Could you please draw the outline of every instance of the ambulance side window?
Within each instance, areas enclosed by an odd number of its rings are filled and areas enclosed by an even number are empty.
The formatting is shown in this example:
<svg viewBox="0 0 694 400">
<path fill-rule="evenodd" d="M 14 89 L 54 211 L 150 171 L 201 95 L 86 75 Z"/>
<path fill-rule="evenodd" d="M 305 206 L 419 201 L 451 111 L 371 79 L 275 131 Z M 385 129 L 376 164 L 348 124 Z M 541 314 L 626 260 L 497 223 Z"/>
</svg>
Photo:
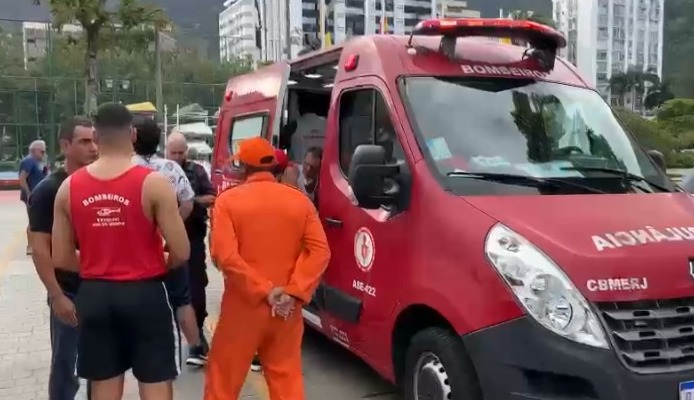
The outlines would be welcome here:
<svg viewBox="0 0 694 400">
<path fill-rule="evenodd" d="M 375 137 L 375 144 L 380 145 L 386 149 L 386 159 L 388 163 L 392 163 L 405 160 L 404 150 L 398 140 L 396 132 L 388 111 L 385 101 L 378 91 L 374 91 L 375 99 L 375 103 L 374 107 L 375 113 L 374 121 Z"/>
<path fill-rule="evenodd" d="M 339 130 L 339 149 L 341 169 L 346 176 L 352 156 L 359 145 L 366 144 L 377 144 L 385 147 L 388 162 L 393 162 L 404 159 L 404 151 L 398 140 L 385 102 L 381 94 L 377 90 L 371 88 L 348 91 L 342 94 L 340 99 Z"/>
<path fill-rule="evenodd" d="M 234 118 L 231 124 L 229 139 L 229 155 L 233 155 L 240 141 L 250 138 L 263 136 L 267 128 L 268 113 L 263 113 L 261 114 L 247 115 Z"/>
</svg>

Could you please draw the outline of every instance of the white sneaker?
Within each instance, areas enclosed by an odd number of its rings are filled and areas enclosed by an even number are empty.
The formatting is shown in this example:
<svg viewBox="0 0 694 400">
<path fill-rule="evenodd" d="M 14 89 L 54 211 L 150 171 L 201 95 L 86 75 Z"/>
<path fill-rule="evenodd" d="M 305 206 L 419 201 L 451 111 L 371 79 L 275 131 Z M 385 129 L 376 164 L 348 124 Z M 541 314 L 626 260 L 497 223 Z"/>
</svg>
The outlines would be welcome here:
<svg viewBox="0 0 694 400">
<path fill-rule="evenodd" d="M 251 371 L 256 372 L 260 372 L 262 369 L 259 358 L 256 356 L 255 356 L 251 364 Z"/>
</svg>

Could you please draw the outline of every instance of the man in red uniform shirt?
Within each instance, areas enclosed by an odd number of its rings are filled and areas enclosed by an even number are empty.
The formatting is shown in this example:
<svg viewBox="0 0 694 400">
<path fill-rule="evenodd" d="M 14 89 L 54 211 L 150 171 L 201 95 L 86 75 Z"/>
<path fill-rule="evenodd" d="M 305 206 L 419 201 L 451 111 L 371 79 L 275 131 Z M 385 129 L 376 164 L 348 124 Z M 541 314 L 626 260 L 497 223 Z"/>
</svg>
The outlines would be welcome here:
<svg viewBox="0 0 694 400">
<path fill-rule="evenodd" d="M 56 268 L 73 269 L 78 265 L 82 283 L 75 299 L 79 329 L 77 371 L 79 376 L 92 382 L 92 400 L 121 399 L 125 372 L 131 368 L 140 385 L 140 393 L 143 400 L 173 400 L 172 380 L 178 375 L 173 332 L 174 321 L 164 282 L 169 267 L 182 265 L 189 257 L 189 245 L 183 222 L 179 214 L 176 196 L 167 179 L 147 168 L 133 164 L 131 158 L 135 136 L 130 112 L 123 105 L 108 103 L 98 109 L 94 122 L 100 153 L 99 161 L 75 172 L 63 182 L 56 196 L 52 237 L 52 258 Z M 162 236 L 170 247 L 168 260 L 164 258 Z M 76 252 L 75 243 L 79 243 L 80 252 Z"/>
</svg>

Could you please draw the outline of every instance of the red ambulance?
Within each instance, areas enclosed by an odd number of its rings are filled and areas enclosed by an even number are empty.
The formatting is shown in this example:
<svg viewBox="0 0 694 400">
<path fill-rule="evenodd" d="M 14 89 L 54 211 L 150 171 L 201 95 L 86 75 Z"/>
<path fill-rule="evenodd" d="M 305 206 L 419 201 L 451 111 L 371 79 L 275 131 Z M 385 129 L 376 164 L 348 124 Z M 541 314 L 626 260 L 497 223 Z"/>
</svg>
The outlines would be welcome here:
<svg viewBox="0 0 694 400">
<path fill-rule="evenodd" d="M 293 134 L 300 134 L 303 116 L 311 114 L 324 118 L 324 152 L 318 187 L 318 208 L 334 255 L 313 301 L 304 311 L 305 321 L 363 359 L 381 375 L 403 387 L 404 399 L 505 400 L 515 399 L 686 400 L 694 398 L 694 201 L 661 171 L 589 83 L 557 53 L 567 45 L 564 37 L 553 29 L 533 22 L 489 19 L 444 19 L 422 21 L 410 36 L 385 35 L 361 37 L 288 63 L 278 63 L 229 81 L 216 134 L 213 179 L 220 190 L 238 182 L 228 161 L 239 140 L 261 135 L 286 148 Z M 510 46 L 489 39 L 503 37 L 517 38 L 528 46 Z"/>
</svg>

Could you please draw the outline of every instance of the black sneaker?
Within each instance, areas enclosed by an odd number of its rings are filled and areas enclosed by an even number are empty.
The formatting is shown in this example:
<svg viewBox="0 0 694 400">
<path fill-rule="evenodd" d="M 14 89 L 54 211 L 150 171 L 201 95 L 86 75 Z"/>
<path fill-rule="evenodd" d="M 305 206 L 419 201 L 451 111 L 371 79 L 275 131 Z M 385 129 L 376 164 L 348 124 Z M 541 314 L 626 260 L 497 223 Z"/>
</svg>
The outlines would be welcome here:
<svg viewBox="0 0 694 400">
<path fill-rule="evenodd" d="M 190 348 L 188 356 L 186 360 L 186 364 L 192 366 L 202 366 L 206 365 L 207 361 L 207 352 L 203 345 L 199 345 Z"/>
<path fill-rule="evenodd" d="M 252 361 L 251 366 L 251 371 L 258 372 L 260 372 L 262 368 L 260 362 L 260 360 L 257 355 L 256 355 Z"/>
<path fill-rule="evenodd" d="M 209 351 L 210 347 L 209 343 L 206 338 L 204 334 L 204 332 L 201 328 L 200 332 L 201 344 L 205 355 L 205 359 L 207 359 L 207 354 Z"/>
</svg>

